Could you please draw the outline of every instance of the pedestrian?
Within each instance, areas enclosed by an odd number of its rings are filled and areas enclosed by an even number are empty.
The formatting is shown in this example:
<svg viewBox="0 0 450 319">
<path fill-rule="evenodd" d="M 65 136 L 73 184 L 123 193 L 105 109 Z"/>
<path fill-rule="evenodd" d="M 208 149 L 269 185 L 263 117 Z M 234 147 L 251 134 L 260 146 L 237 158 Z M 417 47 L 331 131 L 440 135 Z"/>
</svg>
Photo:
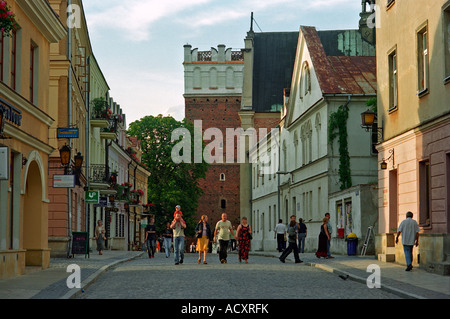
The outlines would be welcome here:
<svg viewBox="0 0 450 319">
<path fill-rule="evenodd" d="M 186 228 L 186 224 L 182 217 L 180 213 L 176 213 L 174 218 L 170 226 L 173 230 L 174 246 L 174 252 L 175 258 L 174 256 L 175 265 L 178 265 L 183 263 L 185 246 L 184 229 Z"/>
<path fill-rule="evenodd" d="M 217 242 L 217 237 L 219 240 L 219 259 L 221 263 L 227 263 L 227 255 L 228 243 L 230 239 L 230 233 L 236 240 L 236 236 L 233 230 L 231 222 L 227 218 L 227 214 L 223 212 L 221 220 L 217 222 L 214 233 L 214 242 Z"/>
<path fill-rule="evenodd" d="M 150 223 L 146 226 L 145 231 L 145 237 L 144 241 L 147 245 L 147 249 L 149 258 L 154 258 L 154 253 L 156 249 L 155 243 L 156 239 L 156 228 L 154 224 L 155 221 L 153 217 L 150 219 Z"/>
<path fill-rule="evenodd" d="M 203 264 L 207 264 L 206 257 L 207 257 L 207 253 L 209 249 L 209 244 L 212 240 L 212 233 L 210 227 L 208 223 L 208 219 L 207 215 L 202 215 L 200 220 L 195 229 L 197 238 L 197 246 L 196 250 L 197 250 L 199 254 L 198 263 L 199 265 L 201 262 L 201 256 L 203 253 Z"/>
<path fill-rule="evenodd" d="M 247 217 L 243 217 L 242 219 L 242 223 L 238 226 L 237 231 L 237 235 L 239 246 L 238 250 L 238 254 L 239 262 L 241 263 L 243 259 L 246 264 L 248 263 L 248 259 L 250 247 L 250 243 L 252 238 L 252 233 L 251 226 L 247 224 Z"/>
<path fill-rule="evenodd" d="M 331 243 L 331 237 L 333 230 L 332 226 L 330 222 L 330 214 L 326 212 L 325 217 L 328 218 L 327 228 L 329 235 L 329 237 L 327 243 L 327 258 L 335 258 L 332 256 L 331 255 L 330 247 Z"/>
<path fill-rule="evenodd" d="M 282 219 L 279 219 L 279 221 L 274 230 L 274 239 L 278 240 L 277 241 L 277 248 L 279 252 L 282 252 L 285 248 L 286 227 L 282 222 Z"/>
<path fill-rule="evenodd" d="M 170 256 L 170 252 L 172 244 L 173 231 L 170 227 L 170 222 L 167 222 L 166 224 L 166 228 L 163 233 L 164 245 L 164 247 L 166 258 L 169 258 Z"/>
<path fill-rule="evenodd" d="M 97 250 L 99 253 L 99 255 L 103 255 L 103 251 L 105 248 L 105 239 L 106 241 L 105 232 L 105 228 L 101 220 L 98 220 L 97 225 L 95 229 L 95 239 L 97 243 Z"/>
<path fill-rule="evenodd" d="M 297 244 L 297 233 L 296 229 L 297 224 L 294 217 L 293 221 L 292 218 L 289 224 L 287 234 L 288 232 L 288 241 L 289 245 L 287 249 L 283 251 L 282 255 L 279 258 L 281 262 L 285 263 L 285 260 L 289 254 L 290 254 L 293 250 L 294 254 L 295 263 L 301 263 L 303 262 L 299 257 L 298 249 Z"/>
<path fill-rule="evenodd" d="M 181 206 L 180 205 L 176 205 L 174 215 L 174 219 L 177 213 L 179 213 L 182 218 L 183 214 L 181 210 Z"/>
<path fill-rule="evenodd" d="M 298 236 L 298 244 L 299 252 L 304 253 L 305 244 L 305 240 L 307 235 L 307 227 L 304 223 L 302 218 L 299 218 L 299 224 L 298 222 L 299 227 Z"/>
<path fill-rule="evenodd" d="M 316 252 L 316 257 L 319 258 L 321 257 L 328 258 L 327 251 L 327 244 L 330 237 L 330 234 L 329 234 L 327 225 L 329 220 L 327 217 L 325 217 L 321 226 L 321 230 L 320 232 L 318 241 L 319 241 L 318 249 Z"/>
<path fill-rule="evenodd" d="M 402 235 L 402 243 L 404 251 L 407 267 L 404 271 L 409 271 L 413 268 L 412 264 L 413 258 L 413 248 L 415 244 L 416 248 L 419 244 L 419 233 L 420 229 L 417 223 L 413 218 L 413 213 L 409 211 L 406 214 L 406 219 L 401 222 L 398 228 L 397 233 L 396 240 L 396 244 L 398 244 L 398 240 L 401 233 Z"/>
</svg>

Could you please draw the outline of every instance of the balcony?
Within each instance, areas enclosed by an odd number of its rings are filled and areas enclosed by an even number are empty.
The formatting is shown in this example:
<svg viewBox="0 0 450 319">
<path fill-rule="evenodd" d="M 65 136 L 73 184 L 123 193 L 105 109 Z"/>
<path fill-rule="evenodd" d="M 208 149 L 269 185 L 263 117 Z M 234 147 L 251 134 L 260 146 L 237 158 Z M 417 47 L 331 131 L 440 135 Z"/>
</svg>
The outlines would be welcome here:
<svg viewBox="0 0 450 319">
<path fill-rule="evenodd" d="M 103 164 L 92 164 L 90 165 L 89 174 L 89 181 L 90 189 L 93 190 L 106 190 L 110 188 L 110 180 L 109 167 Z"/>
</svg>

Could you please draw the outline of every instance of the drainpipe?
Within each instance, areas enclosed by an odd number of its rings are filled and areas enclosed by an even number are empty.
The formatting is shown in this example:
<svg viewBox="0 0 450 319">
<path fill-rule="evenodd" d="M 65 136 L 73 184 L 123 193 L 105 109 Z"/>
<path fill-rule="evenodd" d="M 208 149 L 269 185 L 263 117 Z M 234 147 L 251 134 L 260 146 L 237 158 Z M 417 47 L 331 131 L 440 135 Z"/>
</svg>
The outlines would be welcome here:
<svg viewBox="0 0 450 319">
<path fill-rule="evenodd" d="M 67 58 L 69 62 L 68 79 L 68 88 L 67 86 L 68 94 L 68 125 L 70 126 L 72 122 L 72 92 L 71 88 L 72 84 L 72 64 L 71 53 L 72 45 L 71 34 L 72 36 L 71 28 L 68 28 L 68 43 L 67 48 L 68 52 L 67 54 Z M 69 242 L 67 256 L 69 258 L 71 258 L 72 238 L 72 217 L 71 204 L 72 200 L 71 193 L 71 189 L 68 189 L 68 230 Z M 72 141 L 73 140 L 69 139 L 69 146 L 72 150 Z M 67 1 L 68 9 L 71 5 L 71 0 Z"/>
<path fill-rule="evenodd" d="M 90 90 L 87 90 L 85 100 L 87 118 L 86 125 L 86 136 L 85 165 L 86 169 L 85 170 L 86 184 L 85 191 L 89 190 L 90 182 L 89 184 L 90 172 Z M 85 225 L 86 229 L 85 229 L 88 234 L 89 239 L 89 230 L 90 210 L 91 204 L 85 203 Z M 87 59 L 87 65 L 88 69 L 87 76 L 89 76 L 90 72 L 90 62 L 91 58 L 90 55 Z M 86 79 L 89 81 L 91 79 Z"/>
</svg>

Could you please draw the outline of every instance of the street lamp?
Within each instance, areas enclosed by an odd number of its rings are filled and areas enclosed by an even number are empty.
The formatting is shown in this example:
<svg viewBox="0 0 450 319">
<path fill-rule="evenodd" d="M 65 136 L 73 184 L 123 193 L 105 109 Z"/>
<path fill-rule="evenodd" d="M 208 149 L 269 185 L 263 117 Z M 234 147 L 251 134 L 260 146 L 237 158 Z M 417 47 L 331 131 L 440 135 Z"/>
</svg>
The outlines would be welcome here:
<svg viewBox="0 0 450 319">
<path fill-rule="evenodd" d="M 373 111 L 369 110 L 366 111 L 362 113 L 361 114 L 362 119 L 362 123 L 361 127 L 366 129 L 367 132 L 368 130 L 372 128 L 374 123 L 375 123 L 376 115 Z"/>
<path fill-rule="evenodd" d="M 279 171 L 277 173 L 276 171 L 277 177 L 277 181 L 278 185 L 277 189 L 278 205 L 278 219 L 282 218 L 281 217 L 281 210 L 280 193 L 280 176 L 281 174 L 285 175 L 287 174 L 291 174 L 291 172 Z"/>
<path fill-rule="evenodd" d="M 68 166 L 70 162 L 71 156 L 71 148 L 65 144 L 59 151 L 60 151 L 60 155 L 61 163 L 63 166 Z"/>
<path fill-rule="evenodd" d="M 79 151 L 75 157 L 74 156 L 75 163 L 75 167 L 77 170 L 81 169 L 83 163 L 83 159 L 84 159 L 80 152 Z"/>
</svg>

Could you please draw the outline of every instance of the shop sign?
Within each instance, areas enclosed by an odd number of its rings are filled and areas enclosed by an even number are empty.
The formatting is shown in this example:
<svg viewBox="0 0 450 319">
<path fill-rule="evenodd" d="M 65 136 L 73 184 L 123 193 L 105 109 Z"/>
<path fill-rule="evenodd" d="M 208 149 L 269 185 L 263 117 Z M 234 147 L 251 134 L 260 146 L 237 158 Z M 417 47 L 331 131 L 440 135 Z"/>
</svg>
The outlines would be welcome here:
<svg viewBox="0 0 450 319">
<path fill-rule="evenodd" d="M 53 178 L 53 188 L 74 188 L 75 186 L 75 175 L 54 175 Z"/>
</svg>

